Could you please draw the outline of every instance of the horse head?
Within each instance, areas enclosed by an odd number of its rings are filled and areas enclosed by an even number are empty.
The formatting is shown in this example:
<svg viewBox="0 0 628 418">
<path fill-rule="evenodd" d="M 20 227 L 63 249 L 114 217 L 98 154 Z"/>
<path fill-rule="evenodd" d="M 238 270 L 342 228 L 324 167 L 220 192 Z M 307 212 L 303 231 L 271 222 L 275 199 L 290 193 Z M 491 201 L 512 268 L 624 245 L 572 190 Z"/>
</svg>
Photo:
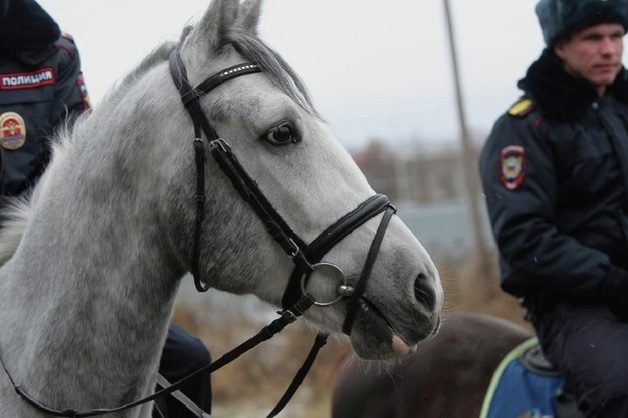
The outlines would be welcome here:
<svg viewBox="0 0 628 418">
<path fill-rule="evenodd" d="M 215 132 L 228 143 L 241 164 L 285 223 L 305 243 L 311 243 L 334 222 L 352 211 L 374 193 L 362 173 L 317 113 L 302 82 L 284 61 L 257 37 L 257 27 L 260 11 L 260 1 L 248 1 L 241 5 L 236 1 L 215 1 L 196 26 L 185 35 L 180 46 L 180 59 L 192 87 L 224 69 L 248 62 L 257 64 L 262 71 L 228 81 L 199 96 L 200 105 Z M 385 235 L 350 336 L 354 349 L 363 357 L 378 358 L 390 356 L 396 349 L 402 352 L 433 333 L 437 326 L 442 295 L 437 272 L 427 253 L 398 217 L 394 217 Z M 254 293 L 267 302 L 279 306 L 294 265 L 237 193 L 226 176 L 214 164 L 209 167 L 207 222 L 200 256 L 201 276 L 211 286 L 233 293 Z M 375 217 L 338 243 L 325 254 L 322 261 L 340 267 L 353 286 L 361 273 L 378 225 L 379 217 Z M 321 268 L 314 272 L 308 282 L 307 291 L 320 301 L 334 300 L 339 282 L 337 268 Z M 344 300 L 333 306 L 316 308 L 305 314 L 318 325 L 333 332 L 340 332 L 349 302 Z M 179 103 L 173 111 L 186 140 L 192 138 L 190 118 Z"/>
<path fill-rule="evenodd" d="M 0 334 L 3 360 L 12 366 L 14 378 L 38 399 L 57 407 L 92 408 L 144 396 L 154 389 L 154 373 L 181 277 L 193 270 L 199 288 L 211 287 L 236 294 L 253 294 L 271 304 L 289 309 L 293 299 L 308 295 L 320 304 L 304 312 L 308 319 L 328 332 L 348 334 L 355 352 L 363 358 L 380 359 L 408 353 L 421 341 L 434 335 L 439 325 L 443 294 L 436 269 L 424 247 L 396 215 L 387 198 L 375 194 L 362 173 L 316 111 L 303 83 L 285 61 L 256 35 L 261 1 L 214 0 L 198 23 L 185 29 L 179 41 L 162 44 L 129 73 L 90 114 L 77 121 L 72 132 L 62 136 L 28 211 L 19 207 L 23 235 L 12 257 L 0 269 Z M 0 411 L 15 417 L 22 404 L 4 402 L 0 398 Z M 10 400 L 15 396 L 5 377 L 0 378 L 0 394 Z M 81 374 L 88 370 L 99 379 L 87 379 Z M 11 234 L 16 237 L 17 222 L 12 223 Z"/>
</svg>

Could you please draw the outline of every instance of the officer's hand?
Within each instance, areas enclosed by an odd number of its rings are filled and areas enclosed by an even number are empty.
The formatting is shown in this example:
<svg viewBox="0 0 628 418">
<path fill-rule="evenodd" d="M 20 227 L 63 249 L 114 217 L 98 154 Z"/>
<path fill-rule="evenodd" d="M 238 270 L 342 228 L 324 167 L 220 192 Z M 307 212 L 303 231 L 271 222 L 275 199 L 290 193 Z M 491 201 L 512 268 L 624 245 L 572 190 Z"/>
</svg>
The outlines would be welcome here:
<svg viewBox="0 0 628 418">
<path fill-rule="evenodd" d="M 606 301 L 611 312 L 622 322 L 628 322 L 628 271 L 622 269 L 614 266 L 611 266 L 608 277 L 607 284 L 602 292 L 603 296 Z"/>
</svg>

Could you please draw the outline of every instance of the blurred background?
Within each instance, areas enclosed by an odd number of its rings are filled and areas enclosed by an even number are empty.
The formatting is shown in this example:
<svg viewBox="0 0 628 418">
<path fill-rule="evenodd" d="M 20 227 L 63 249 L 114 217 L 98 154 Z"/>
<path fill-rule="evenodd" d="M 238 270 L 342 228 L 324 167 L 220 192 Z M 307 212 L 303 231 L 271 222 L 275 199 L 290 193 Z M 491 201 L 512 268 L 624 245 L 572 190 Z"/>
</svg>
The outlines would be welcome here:
<svg viewBox="0 0 628 418">
<path fill-rule="evenodd" d="M 473 310 L 497 315 L 524 325 L 516 301 L 500 292 L 495 249 L 489 230 L 476 169 L 477 155 L 493 123 L 520 96 L 516 84 L 532 61 L 539 56 L 544 45 L 534 11 L 536 0 L 505 1 L 501 0 L 389 0 L 378 2 L 355 0 L 266 0 L 259 30 L 261 37 L 282 55 L 304 79 L 321 114 L 363 170 L 376 191 L 387 194 L 399 208 L 399 214 L 431 254 L 440 271 L 446 292 L 446 310 Z M 175 3 L 150 0 L 83 0 L 79 2 L 39 0 L 43 7 L 55 17 L 64 31 L 72 34 L 81 52 L 85 80 L 95 108 L 111 86 L 162 41 L 178 38 L 184 25 L 199 19 L 210 0 L 179 0 Z M 214 375 L 214 417 L 265 417 L 280 397 L 308 352 L 316 331 L 299 321 L 275 338 Z M 211 290 L 206 294 L 197 294 L 190 277 L 186 277 L 178 301 L 174 320 L 206 341 L 215 359 L 250 336 L 277 316 L 275 310 L 252 297 L 236 297 Z M 281 417 L 328 417 L 331 391 L 336 370 L 350 349 L 345 339 L 331 341 L 322 351 L 314 367 Z"/>
</svg>

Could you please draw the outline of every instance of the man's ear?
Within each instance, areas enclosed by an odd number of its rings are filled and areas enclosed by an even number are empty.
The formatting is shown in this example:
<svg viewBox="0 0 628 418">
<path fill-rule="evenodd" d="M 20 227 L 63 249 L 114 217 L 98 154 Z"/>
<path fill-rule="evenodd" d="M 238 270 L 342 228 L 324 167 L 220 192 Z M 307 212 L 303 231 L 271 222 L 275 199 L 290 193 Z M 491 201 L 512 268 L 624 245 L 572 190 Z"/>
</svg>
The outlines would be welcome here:
<svg viewBox="0 0 628 418">
<path fill-rule="evenodd" d="M 557 56 L 562 60 L 564 60 L 566 56 L 566 46 L 567 42 L 564 40 L 562 40 L 557 42 L 553 49 Z"/>
</svg>

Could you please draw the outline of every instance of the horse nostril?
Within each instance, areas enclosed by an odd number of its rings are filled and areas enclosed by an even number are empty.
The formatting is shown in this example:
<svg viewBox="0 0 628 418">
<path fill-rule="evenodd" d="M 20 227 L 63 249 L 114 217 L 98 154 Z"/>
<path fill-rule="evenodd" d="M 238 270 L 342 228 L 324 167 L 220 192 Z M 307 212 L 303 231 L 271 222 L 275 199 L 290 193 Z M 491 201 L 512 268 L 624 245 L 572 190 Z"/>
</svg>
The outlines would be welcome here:
<svg viewBox="0 0 628 418">
<path fill-rule="evenodd" d="M 418 302 L 423 304 L 431 311 L 435 310 L 436 300 L 436 295 L 433 289 L 428 284 L 428 279 L 426 275 L 421 272 L 417 277 L 414 286 L 414 291 L 415 297 Z"/>
</svg>

